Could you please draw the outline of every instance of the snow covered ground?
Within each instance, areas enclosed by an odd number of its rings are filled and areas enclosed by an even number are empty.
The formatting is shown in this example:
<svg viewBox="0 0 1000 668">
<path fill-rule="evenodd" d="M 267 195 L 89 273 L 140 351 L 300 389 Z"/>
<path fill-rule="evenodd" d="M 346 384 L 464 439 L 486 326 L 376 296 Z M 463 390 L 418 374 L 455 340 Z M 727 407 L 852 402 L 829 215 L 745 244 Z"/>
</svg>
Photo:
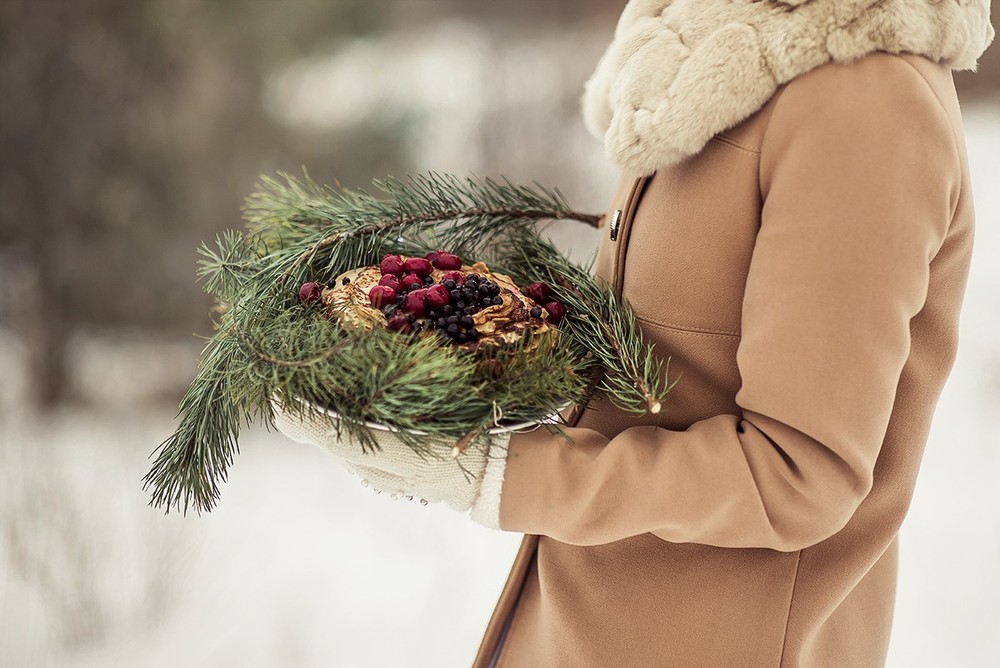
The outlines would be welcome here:
<svg viewBox="0 0 1000 668">
<path fill-rule="evenodd" d="M 425 507 L 372 494 L 323 453 L 260 430 L 248 434 L 218 509 L 205 517 L 166 516 L 147 507 L 139 482 L 148 467 L 147 453 L 173 430 L 172 408 L 141 408 L 111 396 L 99 398 L 102 411 L 80 409 L 32 420 L 17 403 L 18 354 L 15 345 L 0 343 L 0 666 L 132 667 L 463 666 L 470 662 L 520 537 L 486 530 L 444 507 Z M 994 333 L 1000 329 L 1000 104 L 966 109 L 967 135 L 979 221 L 976 254 L 967 297 L 959 358 L 940 404 L 912 507 L 902 532 L 901 572 L 890 667 L 1000 666 L 1000 394 L 1000 351 Z M 140 392 L 142 368 L 156 360 L 135 353 L 131 363 L 112 368 L 119 394 Z M 92 347 L 78 370 L 82 376 L 115 361 Z M 194 344 L 179 352 L 182 371 L 198 350 Z"/>
</svg>

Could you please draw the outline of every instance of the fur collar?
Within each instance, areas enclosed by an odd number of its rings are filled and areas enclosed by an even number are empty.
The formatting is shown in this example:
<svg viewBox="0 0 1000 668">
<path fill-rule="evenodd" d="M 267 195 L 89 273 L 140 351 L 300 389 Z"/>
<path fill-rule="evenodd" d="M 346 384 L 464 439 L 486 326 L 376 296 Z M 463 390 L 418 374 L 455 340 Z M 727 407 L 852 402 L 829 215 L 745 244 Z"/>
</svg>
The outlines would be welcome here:
<svg viewBox="0 0 1000 668">
<path fill-rule="evenodd" d="M 584 120 L 592 133 L 604 139 L 609 157 L 631 175 L 646 175 L 697 153 L 714 135 L 742 121 L 763 106 L 780 85 L 828 61 L 849 61 L 874 51 L 917 53 L 958 70 L 976 70 L 976 61 L 995 36 L 989 21 L 989 0 L 630 0 L 622 13 L 613 40 L 587 84 L 583 101 Z"/>
</svg>

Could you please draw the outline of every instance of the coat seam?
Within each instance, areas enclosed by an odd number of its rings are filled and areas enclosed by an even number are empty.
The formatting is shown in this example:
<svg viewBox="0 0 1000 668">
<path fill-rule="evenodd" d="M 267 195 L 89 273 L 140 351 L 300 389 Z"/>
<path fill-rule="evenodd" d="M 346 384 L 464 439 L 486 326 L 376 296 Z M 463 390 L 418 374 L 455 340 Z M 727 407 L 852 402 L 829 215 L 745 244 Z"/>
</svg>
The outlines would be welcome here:
<svg viewBox="0 0 1000 668">
<path fill-rule="evenodd" d="M 955 163 L 959 176 L 959 180 L 958 191 L 955 199 L 955 203 L 950 213 L 948 229 L 950 229 L 953 223 L 960 202 L 964 193 L 964 180 L 962 177 L 962 163 L 956 129 L 950 118 L 943 102 L 938 95 L 937 92 L 920 70 L 905 58 L 899 57 L 899 59 L 912 69 L 927 88 L 930 93 L 937 103 L 939 109 L 949 127 Z"/>
<path fill-rule="evenodd" d="M 497 653 L 501 633 L 516 611 L 531 562 L 536 560 L 538 537 L 526 534 L 523 538 L 514 559 L 507 579 L 498 597 L 498 601 L 488 622 L 478 651 L 472 665 L 476 668 L 488 666 L 492 656 L 497 655 L 498 662 L 500 657 Z M 519 566 L 525 548 L 530 542 L 534 542 L 527 564 L 522 570 Z M 517 584 L 511 583 L 516 571 L 521 571 Z M 510 594 L 515 586 L 518 591 Z"/>
<path fill-rule="evenodd" d="M 791 613 L 798 582 L 798 577 L 801 563 L 802 551 L 798 550 L 796 558 L 795 570 L 793 576 L 792 589 L 789 598 L 787 614 L 782 636 L 782 642 L 779 657 L 779 667 L 785 666 L 785 653 L 787 645 L 788 635 L 788 631 L 790 624 Z"/>
<path fill-rule="evenodd" d="M 515 625 L 522 621 L 523 615 L 518 615 L 521 600 L 531 569 L 537 567 L 538 548 L 537 544 L 526 569 L 517 595 L 513 602 L 511 610 L 503 625 L 494 650 L 496 660 L 495 667 L 500 668 L 504 663 L 506 654 L 510 646 L 507 638 L 512 636 Z"/>
<path fill-rule="evenodd" d="M 711 139 L 730 145 L 745 152 L 749 153 L 755 156 L 759 156 L 760 152 L 760 148 L 753 147 L 740 142 L 733 138 L 722 134 L 718 134 Z"/>
<path fill-rule="evenodd" d="M 769 102 L 772 106 L 772 113 L 768 116 L 766 124 L 762 131 L 760 140 L 761 146 L 761 160 L 758 161 L 757 170 L 757 178 L 758 194 L 762 204 L 767 199 L 763 187 L 763 176 L 762 171 L 764 167 L 763 148 L 765 142 L 775 113 L 780 102 L 781 97 L 787 89 L 787 85 L 779 86 Z M 764 209 L 762 205 L 761 211 Z"/>
<path fill-rule="evenodd" d="M 715 338 L 741 338 L 741 333 L 725 330 L 720 330 L 690 326 L 682 326 L 677 324 L 657 322 L 641 316 L 635 315 L 636 319 L 641 322 L 648 325 L 681 333 L 696 336 L 703 336 Z"/>
<path fill-rule="evenodd" d="M 624 206 L 617 236 L 613 269 L 613 273 L 615 284 L 615 293 L 620 299 L 622 294 L 629 241 L 634 218 L 637 214 L 638 208 L 648 183 L 651 177 L 639 177 L 634 180 Z"/>
</svg>

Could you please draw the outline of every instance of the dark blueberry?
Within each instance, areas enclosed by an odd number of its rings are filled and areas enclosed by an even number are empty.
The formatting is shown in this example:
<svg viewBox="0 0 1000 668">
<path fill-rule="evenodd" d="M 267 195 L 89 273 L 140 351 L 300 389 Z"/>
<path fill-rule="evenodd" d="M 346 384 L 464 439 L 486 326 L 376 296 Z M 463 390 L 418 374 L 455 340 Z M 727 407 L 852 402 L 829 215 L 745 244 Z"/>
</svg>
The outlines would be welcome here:
<svg viewBox="0 0 1000 668">
<path fill-rule="evenodd" d="M 441 283 L 444 287 L 450 291 L 456 290 L 457 285 L 455 281 L 450 279 L 445 280 Z"/>
<path fill-rule="evenodd" d="M 438 310 L 434 309 L 429 309 L 427 313 L 428 318 L 435 319 L 441 316 L 441 314 Z"/>
<path fill-rule="evenodd" d="M 479 331 L 476 329 L 471 329 L 467 332 L 467 336 L 470 341 L 473 341 L 479 338 Z"/>
<path fill-rule="evenodd" d="M 456 338 L 456 342 L 460 343 L 465 343 L 469 340 L 467 335 L 464 333 L 459 333 Z"/>
<path fill-rule="evenodd" d="M 530 313 L 531 317 L 538 318 L 542 317 L 541 316 L 542 310 L 540 307 L 536 306 L 532 308 L 531 307 Z"/>
<path fill-rule="evenodd" d="M 479 312 L 481 310 L 478 306 L 472 305 L 462 310 L 462 313 L 468 316 L 472 315 Z"/>
<path fill-rule="evenodd" d="M 439 328 L 443 328 L 446 326 L 447 322 L 445 318 L 441 317 L 436 320 L 436 326 Z"/>
<path fill-rule="evenodd" d="M 491 289 L 489 284 L 483 283 L 478 286 L 478 292 L 484 296 L 490 293 Z"/>
<path fill-rule="evenodd" d="M 455 308 L 459 310 L 466 308 L 466 302 L 463 300 L 458 300 L 454 305 Z"/>
<path fill-rule="evenodd" d="M 473 319 L 467 315 L 460 318 L 460 324 L 466 327 L 473 327 L 474 323 Z"/>
<path fill-rule="evenodd" d="M 347 285 L 351 282 L 350 279 L 350 278 L 345 276 L 344 278 L 343 276 L 342 283 L 343 285 Z"/>
<path fill-rule="evenodd" d="M 459 316 L 453 315 L 446 318 L 445 321 L 448 324 L 457 324 L 460 320 Z"/>
<path fill-rule="evenodd" d="M 492 303 L 495 305 L 501 305 L 503 302 L 502 298 L 498 296 L 494 297 L 493 296 Z"/>
<path fill-rule="evenodd" d="M 423 278 L 423 281 L 424 285 L 430 285 L 434 283 L 434 279 L 429 275 Z"/>
<path fill-rule="evenodd" d="M 336 284 L 335 279 L 330 278 L 330 280 L 326 282 L 325 287 L 328 288 L 334 288 Z"/>
<path fill-rule="evenodd" d="M 490 306 L 494 304 L 494 301 L 492 297 L 484 297 L 480 300 L 480 304 L 485 308 Z"/>
<path fill-rule="evenodd" d="M 455 336 L 459 333 L 459 328 L 457 324 L 451 324 L 447 326 L 446 332 L 450 336 Z"/>
<path fill-rule="evenodd" d="M 450 316 L 455 312 L 455 308 L 449 304 L 442 307 L 441 312 L 446 316 Z"/>
<path fill-rule="evenodd" d="M 470 282 L 477 283 L 481 280 L 481 276 L 475 273 L 470 273 L 466 278 L 466 283 Z"/>
<path fill-rule="evenodd" d="M 405 293 L 402 292 L 397 295 L 397 297 L 395 301 L 396 304 L 402 304 L 405 300 Z"/>
<path fill-rule="evenodd" d="M 493 284 L 491 287 L 490 293 L 492 296 L 496 296 L 500 294 L 501 289 L 500 289 L 499 285 Z"/>
<path fill-rule="evenodd" d="M 457 289 L 452 289 L 449 293 L 450 297 L 453 301 L 457 301 L 463 297 L 463 292 Z"/>
<path fill-rule="evenodd" d="M 411 323 L 415 322 L 416 317 L 415 315 L 411 313 L 407 313 L 406 316 L 407 320 Z"/>
</svg>

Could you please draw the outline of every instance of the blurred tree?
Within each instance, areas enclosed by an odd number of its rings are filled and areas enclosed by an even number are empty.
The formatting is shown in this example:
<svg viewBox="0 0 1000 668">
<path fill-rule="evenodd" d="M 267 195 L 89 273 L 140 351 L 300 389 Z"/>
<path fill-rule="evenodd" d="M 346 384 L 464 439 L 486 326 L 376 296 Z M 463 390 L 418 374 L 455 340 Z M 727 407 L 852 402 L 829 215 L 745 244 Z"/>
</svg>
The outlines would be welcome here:
<svg viewBox="0 0 1000 668">
<path fill-rule="evenodd" d="M 414 147 L 441 145 L 442 136 L 460 144 L 456 161 L 472 168 L 559 183 L 576 202 L 588 154 L 571 132 L 553 132 L 577 122 L 578 89 L 610 35 L 625 0 L 287 0 L 0 0 L 0 329 L 14 329 L 25 344 L 36 403 L 51 406 L 65 394 L 65 357 L 68 338 L 81 327 L 132 327 L 141 332 L 175 334 L 207 330 L 209 301 L 194 282 L 197 244 L 223 228 L 239 226 L 239 204 L 261 173 L 307 166 L 318 181 L 362 186 L 374 176 L 439 167 L 440 152 L 415 155 Z M 476 91 L 459 91 L 458 97 L 476 95 L 474 114 L 460 109 L 435 134 L 406 114 L 372 114 L 350 127 L 293 127 L 270 116 L 264 98 L 270 82 L 291 63 L 336 52 L 339 45 L 358 45 L 363 37 L 383 51 L 403 34 L 418 42 L 455 39 L 453 33 L 432 30 L 449 19 L 459 19 L 457 30 L 473 28 L 489 62 L 473 71 Z M 979 74 L 956 76 L 964 97 L 995 95 L 1000 86 L 1000 49 L 988 50 Z M 395 70 L 400 58 L 428 56 L 410 44 L 406 53 L 393 53 L 377 67 Z M 393 77 L 353 77 L 354 86 L 386 85 Z M 462 118 L 462 133 L 455 129 L 456 114 Z M 440 113 L 440 105 L 418 112 Z M 341 90 L 317 91 L 329 97 Z"/>
<path fill-rule="evenodd" d="M 128 325 L 177 331 L 204 329 L 207 302 L 193 282 L 196 244 L 214 230 L 239 224 L 239 203 L 260 172 L 284 165 L 283 133 L 266 117 L 259 102 L 262 81 L 271 68 L 339 35 L 375 30 L 380 20 L 379 3 L 304 1 L 293 5 L 247 0 L 208 3 L 191 0 L 90 0 L 70 3 L 32 0 L 4 0 L 0 5 L 0 213 L 0 293 L 0 325 L 15 328 L 27 346 L 35 402 L 48 407 L 62 398 L 65 386 L 65 349 L 68 335 L 80 325 Z M 310 151 L 299 151 L 294 167 L 315 156 L 320 169 L 325 162 Z"/>
</svg>

